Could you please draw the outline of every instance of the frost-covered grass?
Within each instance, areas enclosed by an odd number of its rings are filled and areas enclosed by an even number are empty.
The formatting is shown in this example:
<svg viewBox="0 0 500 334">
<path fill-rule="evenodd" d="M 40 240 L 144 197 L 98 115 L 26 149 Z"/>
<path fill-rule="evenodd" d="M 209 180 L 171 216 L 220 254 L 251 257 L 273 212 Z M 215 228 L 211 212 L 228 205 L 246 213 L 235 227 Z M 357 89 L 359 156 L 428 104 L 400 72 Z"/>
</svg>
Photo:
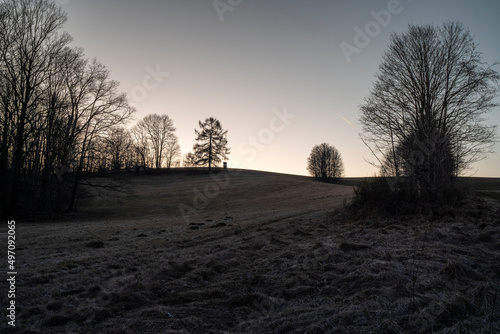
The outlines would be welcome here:
<svg viewBox="0 0 500 334">
<path fill-rule="evenodd" d="M 104 198 L 101 207 L 97 198 L 87 210 L 100 219 L 36 223 L 18 223 L 18 333 L 490 333 L 500 332 L 500 299 L 493 308 L 500 267 L 500 215 L 484 203 L 472 201 L 447 216 L 435 219 L 424 217 L 383 218 L 341 209 L 344 202 L 352 196 L 352 187 L 318 183 L 305 178 L 261 173 L 245 172 L 234 176 L 228 186 L 203 209 L 186 221 L 172 207 L 191 200 L 193 188 L 202 188 L 210 179 L 207 175 L 190 178 L 162 176 L 139 177 L 131 180 L 136 193 Z M 109 210 L 114 206 L 121 208 L 117 213 Z"/>
</svg>

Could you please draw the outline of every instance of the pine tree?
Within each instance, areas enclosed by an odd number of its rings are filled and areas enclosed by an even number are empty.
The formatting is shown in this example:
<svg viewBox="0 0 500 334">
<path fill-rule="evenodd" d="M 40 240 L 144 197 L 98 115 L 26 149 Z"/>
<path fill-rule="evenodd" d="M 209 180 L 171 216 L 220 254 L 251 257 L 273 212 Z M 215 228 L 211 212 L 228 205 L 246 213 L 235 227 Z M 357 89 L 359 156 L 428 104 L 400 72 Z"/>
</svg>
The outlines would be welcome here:
<svg viewBox="0 0 500 334">
<path fill-rule="evenodd" d="M 196 139 L 197 143 L 193 146 L 193 150 L 196 157 L 196 161 L 197 165 L 206 166 L 207 164 L 211 172 L 212 166 L 216 166 L 221 163 L 223 159 L 228 159 L 227 155 L 231 154 L 228 146 L 227 135 L 228 130 L 223 130 L 219 120 L 212 117 L 206 119 L 203 123 L 200 120 L 199 124 L 200 130 L 195 129 Z"/>
</svg>

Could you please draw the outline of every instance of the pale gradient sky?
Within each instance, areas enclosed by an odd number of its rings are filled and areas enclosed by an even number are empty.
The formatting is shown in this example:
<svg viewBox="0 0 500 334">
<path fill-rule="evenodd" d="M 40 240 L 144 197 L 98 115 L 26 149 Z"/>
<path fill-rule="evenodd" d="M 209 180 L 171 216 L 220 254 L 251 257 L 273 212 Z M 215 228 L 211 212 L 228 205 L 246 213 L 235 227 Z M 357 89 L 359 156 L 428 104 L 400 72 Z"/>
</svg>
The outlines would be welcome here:
<svg viewBox="0 0 500 334">
<path fill-rule="evenodd" d="M 400 0 L 399 10 L 360 53 L 352 55 L 350 64 L 339 47 L 342 42 L 354 44 L 355 28 L 365 29 L 365 25 L 374 19 L 369 12 L 385 10 L 393 0 L 349 1 L 317 0 L 302 1 L 294 0 L 221 0 L 222 3 L 240 4 L 225 12 L 222 21 L 211 0 L 58 0 L 69 18 L 65 28 L 74 38 L 74 45 L 84 48 L 88 57 L 95 57 L 110 69 L 112 78 L 120 82 L 122 91 L 128 93 L 137 108 L 136 121 L 150 113 L 167 114 L 173 119 L 183 152 L 191 151 L 199 121 L 211 116 L 218 118 L 229 133 L 228 138 L 232 151 L 228 166 L 306 175 L 306 160 L 313 146 L 325 142 L 334 145 L 342 154 L 347 176 L 372 176 L 376 171 L 363 159 L 372 159 L 371 153 L 359 139 L 359 106 L 368 94 L 391 33 L 406 31 L 408 24 L 433 23 L 439 25 L 446 20 L 459 20 L 469 27 L 487 63 L 500 60 L 500 1 L 416 0 Z M 496 144 L 493 156 L 475 166 L 478 176 L 500 176 L 500 144 Z M 152 79 L 146 81 L 147 94 L 146 98 L 134 99 L 148 74 L 148 68 L 168 72 L 169 76 L 161 79 L 158 84 Z M 275 119 L 275 110 L 284 110 L 296 116 L 285 126 Z M 500 124 L 499 109 L 488 115 L 490 124 Z M 253 136 L 265 140 L 253 146 L 248 138 Z"/>
</svg>

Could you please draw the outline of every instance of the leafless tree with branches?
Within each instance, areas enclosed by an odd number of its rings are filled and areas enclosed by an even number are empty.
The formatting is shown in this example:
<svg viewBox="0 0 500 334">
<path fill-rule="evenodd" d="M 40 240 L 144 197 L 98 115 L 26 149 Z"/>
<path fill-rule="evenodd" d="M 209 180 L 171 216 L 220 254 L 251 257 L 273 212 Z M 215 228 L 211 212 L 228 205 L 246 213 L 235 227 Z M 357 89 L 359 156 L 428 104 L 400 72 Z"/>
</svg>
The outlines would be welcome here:
<svg viewBox="0 0 500 334">
<path fill-rule="evenodd" d="M 167 115 L 150 114 L 146 116 L 136 124 L 133 130 L 135 134 L 137 142 L 137 147 L 145 162 L 145 155 L 149 152 L 151 153 L 155 168 L 161 168 L 166 160 L 167 168 L 170 168 L 172 161 L 180 155 L 180 147 L 178 144 L 178 138 L 175 134 L 176 128 L 174 127 L 173 120 Z"/>
<path fill-rule="evenodd" d="M 360 137 L 371 150 L 382 167 L 382 174 L 389 176 L 408 176 L 417 192 L 423 194 L 435 193 L 450 186 L 455 176 L 464 173 L 474 163 L 482 159 L 489 153 L 495 138 L 495 126 L 484 125 L 484 115 L 498 105 L 493 102 L 498 93 L 499 74 L 490 66 L 484 63 L 471 34 L 461 23 L 448 22 L 439 27 L 432 25 L 411 25 L 406 33 L 392 35 L 391 41 L 376 75 L 376 82 L 361 108 L 362 113 L 361 120 L 364 132 Z"/>
<path fill-rule="evenodd" d="M 341 178 L 344 174 L 344 168 L 342 159 L 339 151 L 334 147 L 326 143 L 322 143 L 322 144 L 314 146 L 308 159 L 308 164 L 307 169 L 311 175 L 318 179 L 325 180 Z"/>
</svg>

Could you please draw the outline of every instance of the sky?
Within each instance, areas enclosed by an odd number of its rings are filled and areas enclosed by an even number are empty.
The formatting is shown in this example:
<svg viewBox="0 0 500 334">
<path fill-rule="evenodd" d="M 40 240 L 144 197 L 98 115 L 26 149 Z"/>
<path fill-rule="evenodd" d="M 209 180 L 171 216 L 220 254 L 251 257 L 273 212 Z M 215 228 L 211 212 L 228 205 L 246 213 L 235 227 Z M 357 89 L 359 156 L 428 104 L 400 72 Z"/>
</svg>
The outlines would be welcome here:
<svg viewBox="0 0 500 334">
<path fill-rule="evenodd" d="M 360 106 L 368 95 L 391 34 L 405 32 L 410 24 L 441 24 L 445 21 L 460 21 L 469 28 L 486 62 L 491 64 L 500 60 L 499 19 L 500 1 L 418 0 L 362 0 L 355 1 L 313 0 L 143 0 L 56 0 L 69 15 L 64 29 L 73 36 L 75 46 L 82 47 L 89 58 L 96 58 L 111 70 L 111 78 L 120 82 L 120 89 L 127 94 L 137 111 L 129 127 L 148 114 L 167 114 L 174 122 L 183 154 L 191 151 L 199 121 L 211 117 L 217 118 L 228 132 L 228 141 L 232 151 L 227 165 L 234 167 L 303 175 L 307 175 L 307 159 L 313 146 L 325 142 L 337 148 L 342 156 L 347 176 L 373 176 L 376 171 L 367 161 L 374 160 L 369 150 L 360 140 Z M 489 158 L 476 164 L 471 172 L 476 176 L 500 176 L 500 143 Z M 487 124 L 500 125 L 500 113 L 498 109 L 488 114 Z M 367 39 L 360 38 L 358 31 L 367 32 Z M 356 52 L 348 52 L 348 46 L 357 47 Z M 500 72 L 500 64 L 494 68 Z"/>
</svg>

